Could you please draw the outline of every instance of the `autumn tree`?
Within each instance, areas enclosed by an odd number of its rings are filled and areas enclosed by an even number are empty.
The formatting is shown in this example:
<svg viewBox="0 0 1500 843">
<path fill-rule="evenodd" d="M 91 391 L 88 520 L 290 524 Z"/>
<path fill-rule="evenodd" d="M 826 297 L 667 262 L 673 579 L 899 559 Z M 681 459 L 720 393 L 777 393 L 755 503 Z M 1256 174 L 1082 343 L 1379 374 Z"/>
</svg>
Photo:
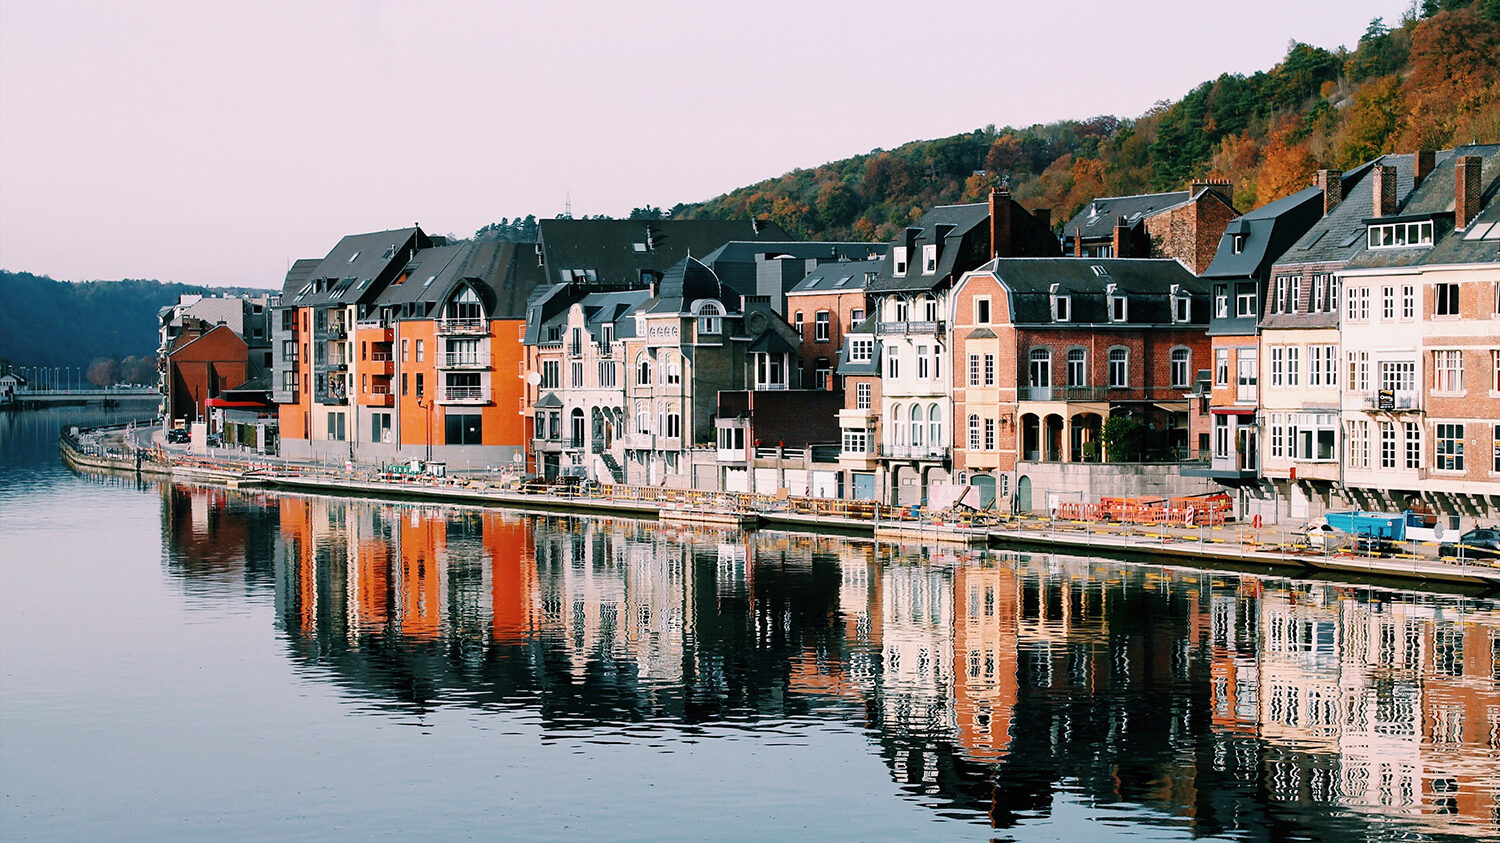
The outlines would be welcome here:
<svg viewBox="0 0 1500 843">
<path fill-rule="evenodd" d="M 1350 168 L 1379 155 L 1395 151 L 1395 142 L 1405 119 L 1404 93 L 1398 77 L 1389 75 L 1365 84 L 1356 94 L 1345 116 L 1338 140 L 1338 161 L 1340 166 Z"/>
<path fill-rule="evenodd" d="M 116 358 L 105 358 L 101 357 L 95 359 L 88 368 L 86 378 L 92 384 L 99 387 L 106 387 L 120 381 L 120 361 Z"/>
<path fill-rule="evenodd" d="M 1282 121 L 1265 148 L 1263 161 L 1257 180 L 1257 202 L 1263 204 L 1285 197 L 1310 185 L 1319 166 L 1305 143 L 1296 138 L 1298 128 L 1293 118 Z"/>
</svg>

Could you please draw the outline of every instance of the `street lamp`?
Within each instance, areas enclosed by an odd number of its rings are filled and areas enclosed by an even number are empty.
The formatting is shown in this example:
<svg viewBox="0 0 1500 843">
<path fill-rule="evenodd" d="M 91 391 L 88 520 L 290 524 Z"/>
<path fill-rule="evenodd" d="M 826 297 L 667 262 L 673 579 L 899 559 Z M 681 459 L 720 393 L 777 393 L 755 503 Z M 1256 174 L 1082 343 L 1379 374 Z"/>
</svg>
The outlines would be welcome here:
<svg viewBox="0 0 1500 843">
<path fill-rule="evenodd" d="M 417 401 L 419 408 L 423 408 L 426 412 L 425 433 L 424 437 L 426 442 L 426 461 L 431 463 L 432 455 L 432 443 L 431 414 L 433 402 L 431 399 L 427 399 L 425 403 L 423 398 L 419 397 Z"/>
</svg>

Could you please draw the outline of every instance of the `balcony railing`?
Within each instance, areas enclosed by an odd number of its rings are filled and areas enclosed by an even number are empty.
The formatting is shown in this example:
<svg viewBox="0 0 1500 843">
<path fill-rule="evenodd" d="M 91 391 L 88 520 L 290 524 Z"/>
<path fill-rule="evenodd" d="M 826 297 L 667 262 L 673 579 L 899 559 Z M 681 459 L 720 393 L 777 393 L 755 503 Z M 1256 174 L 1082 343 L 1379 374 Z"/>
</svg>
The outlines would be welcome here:
<svg viewBox="0 0 1500 843">
<path fill-rule="evenodd" d="M 486 369 L 491 366 L 492 356 L 488 354 L 470 353 L 448 353 L 442 357 L 442 368 L 453 369 Z"/>
<path fill-rule="evenodd" d="M 1176 387 L 1142 386 L 1113 387 L 1107 386 L 1054 386 L 1048 387 L 1022 386 L 1017 389 L 1018 401 L 1154 401 L 1179 400 L 1192 388 L 1187 386 Z"/>
<path fill-rule="evenodd" d="M 1363 407 L 1368 410 L 1383 411 L 1403 411 L 1420 409 L 1420 395 L 1414 390 L 1379 390 L 1364 394 L 1362 401 Z"/>
<path fill-rule="evenodd" d="M 757 383 L 753 386 L 755 391 L 786 391 L 790 389 L 787 383 Z"/>
<path fill-rule="evenodd" d="M 389 384 L 372 384 L 370 388 L 370 394 L 375 395 L 388 395 L 392 394 L 392 390 Z"/>
<path fill-rule="evenodd" d="M 389 351 L 372 351 L 369 358 L 371 361 L 378 362 L 392 362 L 394 358 L 393 353 Z"/>
<path fill-rule="evenodd" d="M 316 328 L 315 332 L 315 339 L 321 340 L 326 339 L 344 339 L 347 335 L 346 328 L 342 322 L 331 322 Z"/>
<path fill-rule="evenodd" d="M 936 334 L 941 333 L 943 323 L 938 321 L 908 321 L 906 322 L 883 322 L 877 323 L 877 335 L 883 336 L 894 335 L 929 334 Z"/>
<path fill-rule="evenodd" d="M 483 335 L 488 333 L 488 324 L 487 320 L 480 318 L 469 319 L 453 318 L 438 319 L 437 326 L 437 333 L 441 335 Z"/>
<path fill-rule="evenodd" d="M 487 387 L 479 386 L 450 386 L 442 388 L 439 399 L 445 403 L 462 404 L 483 404 L 489 401 L 489 391 Z"/>
<path fill-rule="evenodd" d="M 880 456 L 884 458 L 930 460 L 947 460 L 950 450 L 947 446 L 913 445 L 881 445 L 879 449 Z"/>
</svg>

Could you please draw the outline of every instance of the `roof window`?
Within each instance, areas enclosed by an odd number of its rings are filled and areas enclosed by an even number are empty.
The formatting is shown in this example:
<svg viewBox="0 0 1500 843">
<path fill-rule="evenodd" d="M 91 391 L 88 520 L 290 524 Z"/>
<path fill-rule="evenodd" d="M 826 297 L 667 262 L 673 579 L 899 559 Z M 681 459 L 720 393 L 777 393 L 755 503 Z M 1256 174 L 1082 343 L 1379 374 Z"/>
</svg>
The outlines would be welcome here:
<svg viewBox="0 0 1500 843">
<path fill-rule="evenodd" d="M 360 253 L 359 251 L 355 251 L 349 258 L 347 262 L 352 263 L 359 257 Z"/>
</svg>

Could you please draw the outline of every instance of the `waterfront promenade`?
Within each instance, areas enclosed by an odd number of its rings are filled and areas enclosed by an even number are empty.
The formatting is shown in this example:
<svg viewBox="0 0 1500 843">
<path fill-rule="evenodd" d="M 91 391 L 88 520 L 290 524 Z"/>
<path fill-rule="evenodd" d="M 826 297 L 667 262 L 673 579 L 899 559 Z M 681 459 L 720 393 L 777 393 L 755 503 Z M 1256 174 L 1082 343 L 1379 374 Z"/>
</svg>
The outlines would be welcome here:
<svg viewBox="0 0 1500 843">
<path fill-rule="evenodd" d="M 1437 557 L 1437 545 L 1410 543 L 1378 555 L 1362 555 L 1331 543 L 1311 544 L 1302 525 L 1201 524 L 1189 526 L 1176 521 L 1147 524 L 1015 515 L 958 509 L 938 513 L 861 501 L 622 485 L 569 486 L 532 483 L 486 474 L 447 476 L 391 472 L 368 466 L 313 464 L 217 449 L 201 455 L 167 448 L 158 430 L 131 427 L 81 431 L 76 437 L 65 431 L 59 442 L 63 459 L 77 468 L 152 474 L 243 489 L 256 488 L 307 493 L 440 501 L 534 512 L 574 512 L 743 527 L 872 537 L 876 540 L 929 546 L 944 544 L 1106 556 L 1130 561 L 1267 571 L 1306 577 L 1390 578 L 1447 588 L 1462 586 L 1486 590 L 1500 587 L 1500 567 L 1487 561 L 1462 562 Z"/>
</svg>

